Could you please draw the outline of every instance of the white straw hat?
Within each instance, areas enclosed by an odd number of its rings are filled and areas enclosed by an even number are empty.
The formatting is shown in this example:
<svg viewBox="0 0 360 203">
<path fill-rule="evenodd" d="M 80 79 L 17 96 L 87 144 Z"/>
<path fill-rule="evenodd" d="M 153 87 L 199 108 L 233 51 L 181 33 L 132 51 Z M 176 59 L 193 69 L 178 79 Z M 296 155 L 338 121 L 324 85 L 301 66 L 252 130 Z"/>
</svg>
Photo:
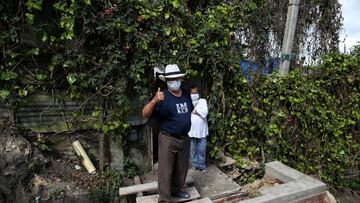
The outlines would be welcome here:
<svg viewBox="0 0 360 203">
<path fill-rule="evenodd" d="M 166 79 L 173 78 L 178 78 L 183 77 L 187 74 L 185 73 L 181 73 L 181 72 L 177 64 L 170 64 L 166 66 L 163 75 L 159 75 L 159 78 L 164 81 L 166 81 Z"/>
</svg>

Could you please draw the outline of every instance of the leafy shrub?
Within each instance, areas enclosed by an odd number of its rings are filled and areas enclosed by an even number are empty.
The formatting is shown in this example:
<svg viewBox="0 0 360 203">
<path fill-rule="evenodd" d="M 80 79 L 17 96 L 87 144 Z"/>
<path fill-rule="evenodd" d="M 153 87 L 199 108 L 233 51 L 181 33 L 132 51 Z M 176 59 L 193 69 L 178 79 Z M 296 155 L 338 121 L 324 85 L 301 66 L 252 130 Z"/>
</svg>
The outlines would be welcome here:
<svg viewBox="0 0 360 203">
<path fill-rule="evenodd" d="M 115 170 L 111 169 L 104 171 L 103 177 L 104 175 L 104 180 L 102 184 L 102 185 L 95 187 L 91 188 L 90 193 L 91 202 L 109 202 L 118 196 L 118 191 L 120 187 L 122 182 L 122 178 L 119 172 Z"/>
<path fill-rule="evenodd" d="M 131 160 L 128 158 L 127 157 L 124 161 L 124 166 L 125 172 L 127 177 L 132 179 L 133 178 L 138 174 L 139 169 L 135 163 L 135 162 Z"/>
</svg>

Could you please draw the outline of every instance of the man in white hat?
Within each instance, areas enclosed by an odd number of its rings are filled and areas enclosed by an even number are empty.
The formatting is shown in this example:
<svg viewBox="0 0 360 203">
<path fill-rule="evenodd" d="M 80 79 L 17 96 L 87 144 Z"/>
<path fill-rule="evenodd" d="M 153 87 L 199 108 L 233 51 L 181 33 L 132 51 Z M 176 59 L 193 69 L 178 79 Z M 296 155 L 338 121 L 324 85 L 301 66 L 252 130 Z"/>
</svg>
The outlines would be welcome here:
<svg viewBox="0 0 360 203">
<path fill-rule="evenodd" d="M 190 96 L 190 92 L 181 88 L 181 79 L 185 74 L 180 71 L 179 67 L 175 64 L 170 64 L 165 67 L 164 75 L 158 77 L 166 82 L 168 88 L 163 91 L 159 88 L 152 100 L 143 108 L 142 113 L 144 118 L 154 117 L 159 119 L 160 125 L 160 130 L 158 142 L 159 147 L 158 160 L 159 160 L 158 173 L 159 202 L 174 202 L 172 197 L 188 198 L 191 196 L 186 192 L 181 190 L 184 184 L 187 173 L 189 161 L 189 156 L 190 140 L 187 134 L 189 132 L 191 125 L 191 113 L 193 109 L 192 101 Z"/>
</svg>

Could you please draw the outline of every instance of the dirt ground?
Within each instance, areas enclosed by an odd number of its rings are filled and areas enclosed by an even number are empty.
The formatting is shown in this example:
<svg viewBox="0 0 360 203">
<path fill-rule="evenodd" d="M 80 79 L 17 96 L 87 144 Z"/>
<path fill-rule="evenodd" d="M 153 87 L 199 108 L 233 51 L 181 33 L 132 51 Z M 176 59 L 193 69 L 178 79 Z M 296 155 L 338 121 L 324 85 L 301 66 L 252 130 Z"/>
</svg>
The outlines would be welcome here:
<svg viewBox="0 0 360 203">
<path fill-rule="evenodd" d="M 69 159 L 62 154 L 48 146 L 46 142 L 39 140 L 39 135 L 35 133 L 25 131 L 21 131 L 11 126 L 0 126 L 0 202 L 37 202 L 41 201 L 62 202 L 90 202 L 94 195 L 99 201 L 103 198 L 102 194 L 115 188 L 107 188 L 102 186 L 113 186 L 108 183 L 116 180 L 109 180 L 109 175 L 103 175 L 98 171 L 94 174 L 88 174 L 79 159 Z M 120 176 L 114 173 L 110 174 L 119 182 Z M 101 191 L 100 188 L 104 188 L 108 191 Z M 120 186 L 118 182 L 117 188 Z"/>
<path fill-rule="evenodd" d="M 39 198 L 42 200 L 56 199 L 60 199 L 66 197 L 72 199 L 87 200 L 89 195 L 89 191 L 91 188 L 99 186 L 102 182 L 101 177 L 97 174 L 88 174 L 81 165 L 80 163 L 76 162 L 72 162 L 68 160 L 64 159 L 54 159 L 50 156 L 48 156 L 49 162 L 48 166 L 43 168 L 39 173 L 35 173 L 32 179 L 29 181 L 28 186 L 31 196 L 35 198 Z M 75 166 L 80 166 L 80 168 L 76 170 Z"/>
</svg>

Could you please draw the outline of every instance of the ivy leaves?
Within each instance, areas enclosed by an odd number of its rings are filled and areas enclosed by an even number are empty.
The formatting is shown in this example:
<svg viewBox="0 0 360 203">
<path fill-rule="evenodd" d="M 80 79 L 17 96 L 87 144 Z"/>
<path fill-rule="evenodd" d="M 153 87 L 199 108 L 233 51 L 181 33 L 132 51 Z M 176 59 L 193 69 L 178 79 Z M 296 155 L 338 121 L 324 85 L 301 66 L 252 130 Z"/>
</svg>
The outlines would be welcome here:
<svg viewBox="0 0 360 203">
<path fill-rule="evenodd" d="M 181 0 L 171 0 L 172 4 L 174 7 L 175 8 L 179 8 L 182 4 L 181 5 Z"/>
<path fill-rule="evenodd" d="M 77 78 L 76 79 L 76 74 L 72 73 L 70 74 L 68 74 L 66 78 L 67 78 L 67 82 L 68 81 L 70 85 L 72 85 L 76 82 Z"/>
<path fill-rule="evenodd" d="M 18 74 L 16 72 L 8 70 L 4 70 L 6 71 L 1 72 L 0 76 L 0 80 L 11 81 L 11 80 L 15 80 L 18 76 Z"/>
<path fill-rule="evenodd" d="M 360 164 L 360 157 L 358 153 L 360 149 L 359 129 L 360 121 L 360 94 L 359 90 L 360 82 L 358 63 L 360 58 L 352 55 L 338 54 L 332 54 L 325 57 L 322 66 L 309 68 L 307 75 L 300 69 L 290 72 L 286 77 L 279 77 L 276 73 L 268 76 L 258 76 L 253 79 L 253 85 L 249 86 L 241 82 L 245 78 L 236 74 L 231 78 L 225 91 L 226 110 L 220 120 L 224 120 L 224 127 L 212 129 L 217 136 L 212 137 L 210 144 L 215 146 L 210 154 L 215 155 L 219 150 L 218 146 L 227 146 L 225 150 L 235 156 L 255 158 L 261 157 L 260 148 L 264 151 L 267 158 L 279 160 L 292 166 L 308 174 L 316 174 L 323 180 L 335 187 L 352 187 L 360 181 L 349 181 L 348 174 L 357 174 Z"/>
<path fill-rule="evenodd" d="M 25 4 L 29 12 L 28 12 L 25 14 L 27 21 L 30 25 L 32 25 L 34 21 L 35 14 L 31 12 L 38 11 L 40 11 L 42 8 L 42 0 L 28 0 Z"/>
<path fill-rule="evenodd" d="M 0 96 L 1 100 L 5 100 L 9 95 L 10 94 L 9 90 L 0 89 Z"/>
</svg>

